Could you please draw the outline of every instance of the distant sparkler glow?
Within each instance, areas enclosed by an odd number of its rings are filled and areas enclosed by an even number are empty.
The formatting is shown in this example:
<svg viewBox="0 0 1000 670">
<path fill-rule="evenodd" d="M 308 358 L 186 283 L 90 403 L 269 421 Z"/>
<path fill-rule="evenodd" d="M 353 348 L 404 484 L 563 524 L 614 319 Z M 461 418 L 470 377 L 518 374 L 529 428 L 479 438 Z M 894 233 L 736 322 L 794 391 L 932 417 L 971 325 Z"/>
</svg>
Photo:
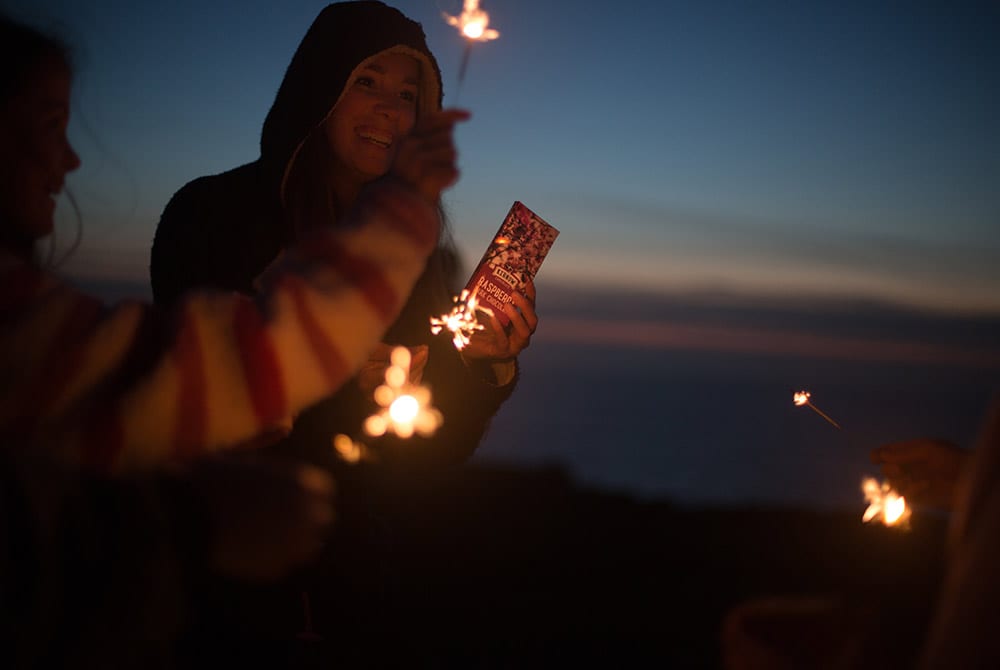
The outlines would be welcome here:
<svg viewBox="0 0 1000 670">
<path fill-rule="evenodd" d="M 809 407 L 836 428 L 841 429 L 841 426 L 829 416 L 813 404 L 810 399 L 811 395 L 808 391 L 796 391 L 793 396 L 793 401 L 796 406 L 807 406 Z"/>
<path fill-rule="evenodd" d="M 425 437 L 431 435 L 441 424 L 443 419 L 440 412 L 431 406 L 431 393 L 425 386 L 410 384 L 409 379 L 411 356 L 410 351 L 404 347 L 396 347 L 390 355 L 391 365 L 386 369 L 385 382 L 374 390 L 374 399 L 381 409 L 367 419 L 364 426 L 367 433 L 375 438 L 391 432 L 402 438 L 409 438 L 416 432 Z"/>
<path fill-rule="evenodd" d="M 468 344 L 476 331 L 482 330 L 486 327 L 478 321 L 477 310 L 482 312 L 489 316 L 494 315 L 491 309 L 479 306 L 475 291 L 471 292 L 466 289 L 459 296 L 452 298 L 456 305 L 449 313 L 430 318 L 431 332 L 435 335 L 446 329 L 453 334 L 453 341 L 456 348 L 461 351 Z"/>
<path fill-rule="evenodd" d="M 865 478 L 862 483 L 862 490 L 869 505 L 864 514 L 862 519 L 865 524 L 877 518 L 879 518 L 885 526 L 900 526 L 905 525 L 911 514 L 903 496 L 901 496 L 886 483 L 879 484 L 875 478 Z"/>
</svg>

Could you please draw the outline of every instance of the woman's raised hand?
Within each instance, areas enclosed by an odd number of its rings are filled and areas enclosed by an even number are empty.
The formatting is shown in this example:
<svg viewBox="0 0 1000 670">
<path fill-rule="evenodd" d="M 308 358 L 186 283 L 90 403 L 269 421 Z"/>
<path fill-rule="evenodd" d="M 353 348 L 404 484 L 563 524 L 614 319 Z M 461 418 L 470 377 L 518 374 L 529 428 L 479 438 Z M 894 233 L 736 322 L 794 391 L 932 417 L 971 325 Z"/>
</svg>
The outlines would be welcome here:
<svg viewBox="0 0 1000 670">
<path fill-rule="evenodd" d="M 537 328 L 539 320 L 535 309 L 536 291 L 533 281 L 527 280 L 523 294 L 517 292 L 511 293 L 513 302 L 506 304 L 504 310 L 511 323 L 504 329 L 496 316 L 486 317 L 480 315 L 479 320 L 486 328 L 473 334 L 469 343 L 461 352 L 463 357 L 468 361 L 475 360 L 500 361 L 513 359 L 529 346 L 531 338 Z"/>
<path fill-rule="evenodd" d="M 469 112 L 457 109 L 449 109 L 428 115 L 419 120 L 409 135 L 402 140 L 390 170 L 390 174 L 412 185 L 430 202 L 436 204 L 443 190 L 454 184 L 458 180 L 457 153 L 452 132 L 456 124 L 470 118 Z"/>
</svg>

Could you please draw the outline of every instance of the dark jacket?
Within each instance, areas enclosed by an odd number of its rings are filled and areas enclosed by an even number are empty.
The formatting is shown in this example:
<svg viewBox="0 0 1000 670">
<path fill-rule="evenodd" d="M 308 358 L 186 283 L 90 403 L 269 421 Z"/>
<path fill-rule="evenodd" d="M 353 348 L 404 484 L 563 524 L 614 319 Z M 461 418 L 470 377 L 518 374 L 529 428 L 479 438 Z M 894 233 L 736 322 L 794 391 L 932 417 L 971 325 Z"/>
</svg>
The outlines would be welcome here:
<svg viewBox="0 0 1000 670">
<path fill-rule="evenodd" d="M 419 24 L 380 2 L 352 2 L 329 5 L 319 14 L 298 47 L 264 123 L 261 138 L 261 156 L 257 160 L 224 173 L 195 179 L 176 193 L 163 212 L 153 243 L 150 272 L 154 298 L 158 304 L 173 304 L 184 292 L 200 285 L 253 294 L 255 280 L 293 238 L 283 200 L 284 180 L 306 136 L 321 124 L 338 99 L 357 64 L 387 49 L 401 49 L 417 57 L 422 66 L 419 114 L 441 108 L 441 75 Z M 423 376 L 433 395 L 433 404 L 443 413 L 444 423 L 432 438 L 413 437 L 402 442 L 391 436 L 373 440 L 359 433 L 364 420 L 375 408 L 371 397 L 350 383 L 336 395 L 301 415 L 285 448 L 296 451 L 329 453 L 333 434 L 344 433 L 367 442 L 382 460 L 408 466 L 462 462 L 475 450 L 496 410 L 512 391 L 514 383 L 497 388 L 481 372 L 467 369 L 446 334 L 432 336 L 427 319 L 450 310 L 452 297 L 464 282 L 452 242 L 444 235 L 402 314 L 383 339 L 388 343 L 409 345 L 428 344 L 431 353 Z"/>
</svg>

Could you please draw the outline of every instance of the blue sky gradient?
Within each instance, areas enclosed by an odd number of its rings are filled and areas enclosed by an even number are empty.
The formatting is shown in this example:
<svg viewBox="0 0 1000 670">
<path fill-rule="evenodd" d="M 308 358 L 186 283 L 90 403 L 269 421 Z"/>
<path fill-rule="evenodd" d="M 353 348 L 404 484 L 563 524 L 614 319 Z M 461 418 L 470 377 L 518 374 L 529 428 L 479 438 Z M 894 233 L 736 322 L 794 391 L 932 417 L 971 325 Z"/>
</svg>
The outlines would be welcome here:
<svg viewBox="0 0 1000 670">
<path fill-rule="evenodd" d="M 468 265 L 477 261 L 513 201 L 519 199 L 562 231 L 538 276 L 540 327 L 522 356 L 519 388 L 499 412 L 476 460 L 560 465 L 586 484 L 686 502 L 786 502 L 862 509 L 860 477 L 875 473 L 867 451 L 886 441 L 930 435 L 970 446 L 1000 372 L 1000 48 L 997 3 L 942 3 L 666 2 L 603 3 L 560 0 L 481 0 L 502 35 L 494 42 L 475 45 L 461 91 L 455 85 L 464 43 L 440 15 L 460 11 L 459 0 L 406 0 L 394 4 L 423 24 L 443 71 L 446 101 L 470 108 L 474 118 L 457 132 L 464 178 L 446 197 L 454 232 Z M 77 47 L 78 75 L 71 135 L 85 163 L 69 180 L 83 210 L 84 243 L 63 269 L 106 299 L 146 294 L 149 249 L 160 211 L 174 192 L 192 178 L 225 170 L 258 157 L 259 130 L 295 47 L 324 3 L 295 1 L 137 3 L 103 0 L 16 0 L 17 15 L 59 30 Z M 840 432 L 791 402 L 791 391 L 803 387 L 846 428 Z M 59 208 L 59 246 L 72 239 L 74 220 L 64 201 Z"/>
<path fill-rule="evenodd" d="M 457 133 L 464 178 L 447 196 L 455 234 L 468 263 L 476 261 L 512 202 L 519 199 L 563 232 L 539 275 L 540 294 L 546 282 L 593 284 L 671 294 L 720 292 L 749 297 L 880 300 L 931 310 L 1000 314 L 1000 48 L 995 38 L 1000 11 L 995 3 L 900 3 L 674 2 L 595 3 L 560 0 L 482 0 L 501 38 L 474 46 L 462 90 L 455 83 L 464 43 L 440 15 L 460 11 L 458 0 L 410 0 L 391 3 L 422 24 L 443 71 L 446 105 L 457 100 L 474 118 Z M 145 281 L 150 241 L 160 212 L 173 192 L 193 177 L 227 169 L 257 157 L 260 127 L 296 45 L 324 2 L 143 2 L 20 0 L 8 8 L 39 25 L 58 28 L 77 47 L 79 71 L 72 135 L 85 164 L 69 181 L 81 204 L 86 240 L 65 269 L 73 274 Z M 59 210 L 61 243 L 72 237 L 73 220 L 64 204 Z"/>
</svg>

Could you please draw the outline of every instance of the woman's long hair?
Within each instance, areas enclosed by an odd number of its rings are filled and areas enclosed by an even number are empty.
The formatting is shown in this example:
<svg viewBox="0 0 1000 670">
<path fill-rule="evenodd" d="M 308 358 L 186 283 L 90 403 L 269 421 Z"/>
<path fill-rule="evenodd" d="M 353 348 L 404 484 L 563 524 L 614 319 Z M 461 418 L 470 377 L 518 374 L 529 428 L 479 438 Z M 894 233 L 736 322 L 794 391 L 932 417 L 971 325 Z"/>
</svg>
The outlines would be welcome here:
<svg viewBox="0 0 1000 670">
<path fill-rule="evenodd" d="M 296 237 L 312 227 L 337 224 L 341 217 L 340 207 L 335 199 L 331 183 L 332 165 L 332 156 L 322 123 L 310 133 L 295 156 L 285 184 L 283 196 L 285 224 L 289 227 L 292 238 Z"/>
</svg>

